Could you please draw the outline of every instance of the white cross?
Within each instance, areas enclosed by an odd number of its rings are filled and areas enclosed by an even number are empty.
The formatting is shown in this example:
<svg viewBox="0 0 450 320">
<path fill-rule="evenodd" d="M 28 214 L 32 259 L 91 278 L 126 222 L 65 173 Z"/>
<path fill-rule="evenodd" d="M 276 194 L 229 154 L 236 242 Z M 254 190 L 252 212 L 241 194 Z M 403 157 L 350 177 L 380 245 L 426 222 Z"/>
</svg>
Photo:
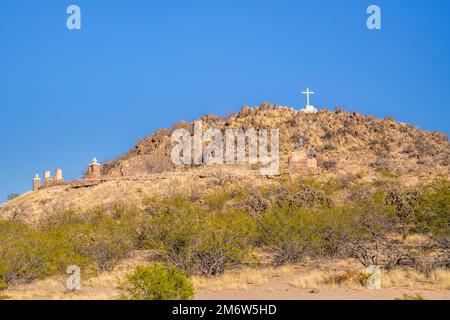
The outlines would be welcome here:
<svg viewBox="0 0 450 320">
<path fill-rule="evenodd" d="M 309 92 L 309 88 L 306 89 L 308 90 L 301 93 L 307 95 L 307 106 L 310 106 L 310 95 L 315 94 L 314 92 L 310 91 Z"/>
</svg>

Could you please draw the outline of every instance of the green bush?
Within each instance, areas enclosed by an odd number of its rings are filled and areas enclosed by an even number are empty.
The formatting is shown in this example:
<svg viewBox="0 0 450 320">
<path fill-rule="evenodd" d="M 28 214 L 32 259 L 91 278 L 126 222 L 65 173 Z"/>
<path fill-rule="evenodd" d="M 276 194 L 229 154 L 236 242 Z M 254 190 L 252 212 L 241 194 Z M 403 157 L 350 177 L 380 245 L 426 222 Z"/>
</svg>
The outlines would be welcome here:
<svg viewBox="0 0 450 320">
<path fill-rule="evenodd" d="M 376 191 L 373 195 L 359 203 L 351 203 L 349 208 L 350 212 L 348 219 L 348 229 L 346 232 L 346 238 L 343 242 L 346 252 L 349 256 L 356 259 L 365 266 L 374 265 L 381 265 L 383 261 L 386 267 L 396 263 L 394 261 L 397 254 L 390 238 L 397 230 L 396 222 L 397 218 L 395 208 L 385 205 L 386 200 L 384 191 Z M 397 262 L 404 258 L 400 256 L 397 256 Z"/>
<path fill-rule="evenodd" d="M 315 207 L 320 207 L 329 208 L 333 206 L 331 198 L 326 195 L 324 191 L 307 186 L 303 186 L 297 190 L 293 192 L 289 192 L 286 190 L 277 196 L 276 203 L 280 206 L 286 206 L 302 208 L 302 207 L 306 207 L 310 208 Z"/>
<path fill-rule="evenodd" d="M 146 248 L 160 250 L 164 257 L 168 259 L 169 263 L 184 270 L 189 274 L 194 271 L 196 262 L 195 256 L 196 248 L 198 247 L 199 239 L 198 235 L 200 222 L 205 214 L 204 210 L 200 206 L 193 204 L 185 199 L 179 197 L 175 197 L 167 200 L 163 203 L 162 207 L 155 215 L 151 216 L 148 223 L 146 232 L 148 237 L 145 242 Z"/>
<path fill-rule="evenodd" d="M 61 243 L 67 242 L 75 252 L 88 259 L 94 262 L 100 271 L 111 271 L 116 264 L 121 260 L 127 257 L 133 249 L 140 248 L 142 240 L 143 213 L 132 208 L 117 205 L 108 213 L 105 208 L 97 208 L 88 212 L 80 214 L 74 211 L 69 211 L 50 219 L 45 225 L 41 226 L 41 230 L 49 234 L 53 234 L 59 238 Z"/>
<path fill-rule="evenodd" d="M 0 221 L 0 286 L 4 289 L 11 285 L 18 284 L 41 277 L 45 274 L 45 265 L 43 260 L 38 251 L 39 241 L 38 233 L 25 225 L 19 223 L 7 221 Z"/>
<path fill-rule="evenodd" d="M 9 201 L 19 197 L 21 195 L 17 193 L 12 193 L 11 195 L 10 193 L 7 197 L 8 202 Z"/>
<path fill-rule="evenodd" d="M 71 236 L 78 252 L 94 261 L 100 271 L 111 271 L 115 265 L 123 259 L 128 257 L 134 246 L 133 235 L 133 229 L 128 227 L 122 220 L 115 220 L 111 218 L 104 218 L 95 225 L 88 223 L 72 226 L 67 226 L 61 230 L 66 229 Z"/>
<path fill-rule="evenodd" d="M 295 263 L 300 261 L 307 255 L 316 252 L 321 241 L 320 236 L 320 224 L 313 212 L 298 208 L 294 208 L 287 206 L 279 207 L 275 206 L 263 218 L 261 222 L 261 230 L 264 243 L 275 253 L 275 264 Z"/>
<path fill-rule="evenodd" d="M 415 209 L 415 215 L 417 231 L 430 234 L 439 241 L 450 245 L 450 180 L 443 178 L 441 178 L 426 186 L 418 199 Z"/>
<path fill-rule="evenodd" d="M 5 221 L 0 221 L 0 289 L 52 275 L 65 274 L 68 265 L 76 265 L 80 267 L 85 278 L 96 273 L 94 265 L 101 271 L 111 271 L 116 264 L 129 255 L 132 250 L 139 247 L 142 235 L 143 216 L 139 212 L 118 207 L 113 209 L 111 215 L 106 215 L 105 208 L 98 208 L 92 211 L 84 213 L 78 213 L 74 211 L 67 211 L 49 218 L 36 228 L 17 222 Z"/>
<path fill-rule="evenodd" d="M 268 209 L 270 205 L 270 201 L 268 200 L 266 195 L 262 192 L 263 190 L 256 188 L 250 185 L 251 186 L 246 186 L 244 193 L 238 198 L 242 198 L 240 200 L 239 208 L 248 212 L 251 213 L 254 218 L 260 219 L 262 214 Z"/>
<path fill-rule="evenodd" d="M 0 221 L 0 289 L 4 289 L 12 285 L 16 285 L 36 279 L 56 274 L 61 274 L 65 273 L 67 266 L 71 264 L 75 264 L 85 269 L 90 265 L 90 260 L 76 252 L 75 248 L 68 238 L 62 237 L 55 232 L 48 233 L 36 230 L 26 225 L 17 222 L 7 221 Z"/>
<path fill-rule="evenodd" d="M 198 247 L 196 248 L 196 252 L 201 273 L 208 276 L 214 276 L 223 273 L 225 269 L 242 263 L 245 258 L 249 255 L 251 246 L 255 241 L 257 237 L 257 229 L 255 220 L 246 212 L 235 210 L 230 210 L 226 212 L 213 212 L 205 216 L 200 225 L 200 230 L 198 235 L 199 239 Z"/>
<path fill-rule="evenodd" d="M 207 212 L 200 206 L 182 198 L 174 198 L 166 201 L 162 209 L 149 219 L 147 233 L 148 237 L 146 248 L 160 250 L 166 260 L 170 263 L 190 274 L 198 271 L 208 276 L 220 274 L 227 268 L 241 263 L 247 256 L 252 245 L 256 238 L 256 222 L 248 213 L 232 209 L 225 211 L 217 211 Z"/>
<path fill-rule="evenodd" d="M 395 230 L 395 223 L 393 209 L 385 205 L 385 199 L 383 191 L 358 197 L 358 201 L 352 201 L 339 207 L 324 207 L 309 208 L 299 207 L 296 203 L 288 202 L 281 205 L 277 203 L 264 215 L 260 226 L 264 244 L 275 253 L 275 264 L 296 263 L 307 257 L 354 257 L 364 264 L 374 264 L 382 254 L 389 254 L 393 252 L 385 252 L 390 248 L 381 246 Z"/>
<path fill-rule="evenodd" d="M 410 228 L 413 222 L 414 216 L 414 208 L 416 204 L 418 196 L 417 190 L 410 190 L 402 188 L 396 187 L 392 187 L 387 190 L 385 200 L 386 204 L 391 206 L 395 209 L 395 213 L 398 220 L 401 226 L 402 239 L 406 239 Z"/>
<path fill-rule="evenodd" d="M 352 216 L 355 212 L 347 206 L 341 206 L 343 207 L 327 208 L 323 208 L 315 211 L 316 224 L 319 231 L 319 234 L 316 240 L 315 247 L 313 253 L 314 255 L 328 257 L 339 257 L 345 254 L 343 248 L 351 236 L 352 229 L 351 222 Z"/>
<path fill-rule="evenodd" d="M 85 278 L 96 273 L 93 261 L 89 256 L 84 255 L 79 249 L 76 242 L 67 234 L 61 229 L 56 229 L 46 233 L 40 232 L 41 236 L 41 240 L 38 251 L 40 256 L 44 259 L 46 267 L 46 276 L 53 275 L 65 275 L 68 266 L 73 265 L 77 265 L 81 270 Z"/>
<path fill-rule="evenodd" d="M 167 267 L 161 264 L 153 264 L 146 266 L 139 266 L 131 273 L 127 275 L 125 281 L 121 284 L 120 289 L 123 299 L 134 300 L 185 300 L 192 299 L 194 294 L 193 286 L 190 280 L 183 271 L 177 269 L 173 266 Z"/>
<path fill-rule="evenodd" d="M 208 209 L 209 210 L 222 210 L 226 207 L 227 202 L 231 200 L 233 195 L 228 192 L 225 190 L 221 191 L 223 192 L 216 192 L 211 194 L 204 199 L 204 204 Z"/>
</svg>

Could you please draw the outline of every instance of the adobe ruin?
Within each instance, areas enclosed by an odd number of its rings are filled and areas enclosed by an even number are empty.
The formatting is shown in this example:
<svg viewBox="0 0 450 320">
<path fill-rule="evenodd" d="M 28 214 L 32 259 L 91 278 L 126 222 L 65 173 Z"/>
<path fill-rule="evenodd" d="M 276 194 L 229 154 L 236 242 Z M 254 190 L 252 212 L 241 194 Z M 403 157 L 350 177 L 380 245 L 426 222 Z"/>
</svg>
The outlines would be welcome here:
<svg viewBox="0 0 450 320">
<path fill-rule="evenodd" d="M 47 170 L 44 174 L 44 182 L 42 186 L 41 180 L 38 174 L 36 174 L 36 176 L 33 180 L 33 191 L 36 191 L 42 188 L 46 188 L 58 185 L 64 183 L 63 172 L 61 168 L 57 168 L 55 171 L 55 175 L 51 177 L 51 172 Z"/>
<path fill-rule="evenodd" d="M 45 171 L 44 175 L 43 182 L 37 173 L 33 181 L 33 191 L 37 191 L 41 189 L 57 186 L 65 184 L 74 184 L 79 183 L 84 180 L 64 182 L 63 172 L 61 168 L 56 168 L 54 177 L 49 170 Z M 88 180 L 101 178 L 102 172 L 102 165 L 97 161 L 95 156 L 92 161 L 89 165 L 85 175 L 84 179 Z"/>
<path fill-rule="evenodd" d="M 86 179 L 95 179 L 101 177 L 101 169 L 102 167 L 95 157 L 94 157 L 92 161 L 89 165 L 86 173 L 85 176 Z"/>
</svg>

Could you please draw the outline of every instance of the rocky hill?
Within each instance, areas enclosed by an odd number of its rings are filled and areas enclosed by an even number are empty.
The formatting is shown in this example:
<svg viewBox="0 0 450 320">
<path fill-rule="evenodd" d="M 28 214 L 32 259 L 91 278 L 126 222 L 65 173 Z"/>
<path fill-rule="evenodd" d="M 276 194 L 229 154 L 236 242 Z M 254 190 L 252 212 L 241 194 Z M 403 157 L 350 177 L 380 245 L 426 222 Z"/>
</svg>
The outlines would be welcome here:
<svg viewBox="0 0 450 320">
<path fill-rule="evenodd" d="M 170 156 L 172 148 L 171 134 L 175 129 L 184 128 L 192 132 L 195 124 L 182 121 L 169 129 L 162 129 L 137 142 L 129 152 L 112 161 L 105 163 L 101 170 L 101 175 L 95 179 L 85 179 L 28 193 L 7 203 L 0 207 L 0 218 L 15 219 L 33 223 L 68 208 L 85 209 L 100 206 L 111 206 L 118 202 L 141 203 L 143 197 L 154 196 L 165 196 L 172 193 L 183 193 L 193 197 L 225 184 L 255 186 L 274 182 L 281 183 L 286 178 L 294 178 L 289 174 L 290 158 L 301 149 L 316 160 L 317 166 L 312 172 L 294 170 L 297 174 L 304 175 L 314 174 L 314 179 L 355 176 L 359 179 L 374 180 L 394 177 L 411 184 L 437 176 L 449 177 L 450 145 L 447 136 L 441 133 L 424 131 L 407 124 L 398 122 L 391 118 L 380 119 L 370 116 L 338 110 L 334 112 L 323 110 L 314 114 L 306 114 L 293 109 L 265 103 L 255 108 L 244 107 L 239 113 L 224 118 L 208 115 L 201 118 L 204 130 L 211 127 L 223 130 L 228 128 L 279 129 L 281 168 L 279 176 L 264 177 L 260 175 L 257 167 L 249 165 L 239 166 L 173 166 Z"/>
<path fill-rule="evenodd" d="M 340 110 L 333 112 L 326 110 L 313 114 L 306 114 L 290 108 L 265 103 L 260 106 L 252 108 L 245 107 L 237 114 L 224 118 L 208 115 L 201 118 L 203 129 L 216 128 L 223 130 L 227 128 L 254 128 L 255 130 L 272 128 L 280 130 L 280 154 L 285 161 L 301 141 L 305 148 L 314 152 L 320 168 L 329 172 L 355 173 L 363 171 L 368 172 L 384 171 L 396 174 L 425 175 L 449 174 L 450 145 L 445 134 L 420 130 L 408 124 L 398 122 L 391 118 L 379 119 L 372 116 L 365 116 L 359 113 L 350 113 Z M 182 121 L 169 129 L 162 129 L 141 140 L 126 154 L 113 161 L 106 163 L 103 169 L 103 174 L 108 177 L 139 176 L 150 173 L 159 173 L 176 169 L 170 158 L 172 147 L 170 135 L 174 129 L 185 128 L 192 132 L 194 124 Z"/>
</svg>

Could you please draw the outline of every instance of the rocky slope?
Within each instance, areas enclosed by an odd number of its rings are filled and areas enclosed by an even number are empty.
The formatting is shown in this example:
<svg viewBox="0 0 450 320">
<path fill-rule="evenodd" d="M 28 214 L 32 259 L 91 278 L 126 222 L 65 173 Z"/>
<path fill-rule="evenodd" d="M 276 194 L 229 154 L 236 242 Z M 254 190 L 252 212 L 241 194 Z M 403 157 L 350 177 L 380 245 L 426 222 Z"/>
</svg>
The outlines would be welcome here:
<svg viewBox="0 0 450 320">
<path fill-rule="evenodd" d="M 391 118 L 379 119 L 372 116 L 365 116 L 359 113 L 350 113 L 339 110 L 332 112 L 325 110 L 315 114 L 306 114 L 293 109 L 264 103 L 260 106 L 252 108 L 244 107 L 238 114 L 225 118 L 208 115 L 201 118 L 203 129 L 216 128 L 223 130 L 227 128 L 252 128 L 256 130 L 272 128 L 280 130 L 280 152 L 286 159 L 301 141 L 304 146 L 315 153 L 320 167 L 328 172 L 361 172 L 389 171 L 396 174 L 425 175 L 449 174 L 450 152 L 450 145 L 445 134 L 420 130 L 410 125 L 398 122 Z M 151 173 L 175 170 L 170 158 L 172 146 L 170 135 L 174 129 L 185 128 L 192 132 L 194 123 L 188 123 L 183 121 L 169 129 L 162 129 L 140 141 L 126 154 L 106 164 L 102 172 L 107 177 L 138 176 Z"/>
<path fill-rule="evenodd" d="M 139 205 L 144 196 L 165 196 L 171 193 L 182 193 L 192 197 L 225 184 L 254 186 L 271 183 L 281 183 L 287 176 L 288 160 L 295 150 L 299 149 L 299 144 L 317 159 L 318 169 L 314 171 L 315 179 L 322 179 L 331 177 L 356 176 L 360 179 L 375 180 L 382 178 L 395 178 L 407 183 L 415 183 L 441 175 L 449 178 L 450 146 L 447 136 L 441 133 L 424 131 L 407 124 L 397 122 L 391 118 L 381 119 L 356 113 L 350 113 L 339 110 L 333 112 L 323 110 L 315 114 L 305 114 L 293 109 L 264 103 L 260 106 L 252 108 L 245 107 L 237 114 L 224 118 L 208 115 L 201 118 L 204 130 L 208 128 L 217 128 L 223 130 L 227 128 L 279 129 L 281 164 L 280 177 L 262 177 L 254 166 L 219 166 L 175 167 L 170 158 L 172 148 L 171 133 L 174 129 L 185 128 L 192 132 L 194 123 L 181 122 L 169 129 L 162 129 L 137 142 L 129 152 L 112 161 L 106 163 L 102 169 L 102 175 L 99 179 L 79 181 L 28 193 L 5 204 L 0 207 L 0 218 L 13 219 L 34 223 L 64 209 L 71 208 L 82 210 L 99 206 L 111 206 L 118 202 L 126 202 Z"/>
</svg>

